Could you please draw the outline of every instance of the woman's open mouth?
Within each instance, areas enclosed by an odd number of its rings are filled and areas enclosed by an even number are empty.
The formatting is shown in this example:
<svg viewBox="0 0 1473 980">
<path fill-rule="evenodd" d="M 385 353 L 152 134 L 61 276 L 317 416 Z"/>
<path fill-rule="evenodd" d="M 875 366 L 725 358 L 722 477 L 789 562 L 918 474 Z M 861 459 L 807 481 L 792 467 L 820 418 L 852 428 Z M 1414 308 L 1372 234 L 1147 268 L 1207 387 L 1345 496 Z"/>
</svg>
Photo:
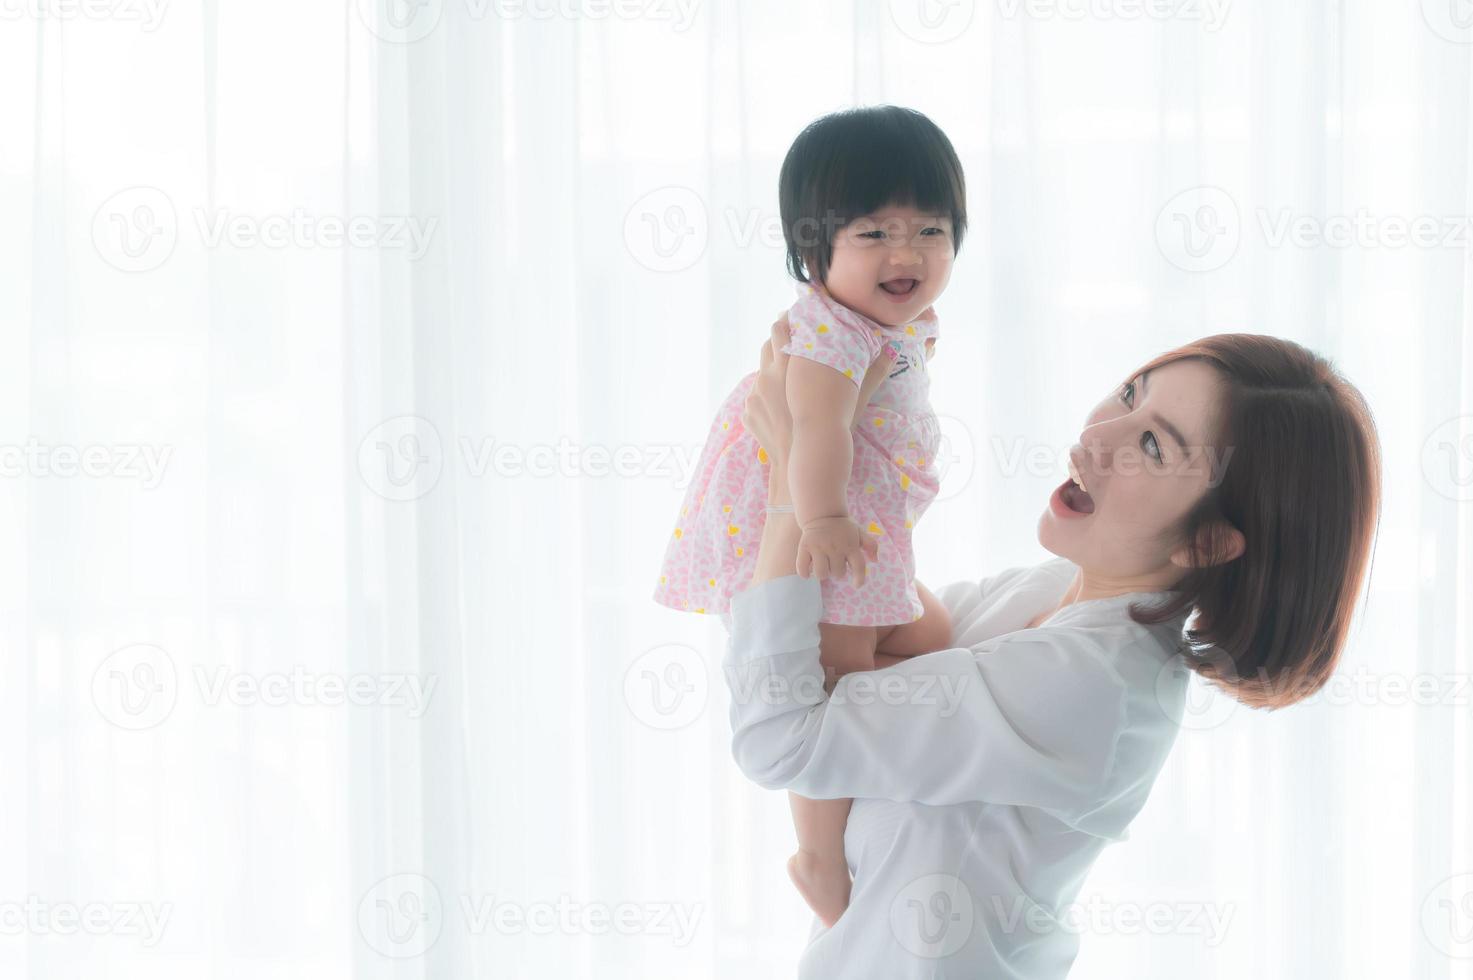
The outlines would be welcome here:
<svg viewBox="0 0 1473 980">
<path fill-rule="evenodd" d="M 894 300 L 899 301 L 907 300 L 913 297 L 919 286 L 919 280 L 914 278 L 897 278 L 880 284 L 879 288 Z"/>
<path fill-rule="evenodd" d="M 1050 497 L 1050 508 L 1061 517 L 1075 517 L 1088 515 L 1094 513 L 1094 502 L 1091 496 L 1071 478 L 1058 487 Z"/>
</svg>

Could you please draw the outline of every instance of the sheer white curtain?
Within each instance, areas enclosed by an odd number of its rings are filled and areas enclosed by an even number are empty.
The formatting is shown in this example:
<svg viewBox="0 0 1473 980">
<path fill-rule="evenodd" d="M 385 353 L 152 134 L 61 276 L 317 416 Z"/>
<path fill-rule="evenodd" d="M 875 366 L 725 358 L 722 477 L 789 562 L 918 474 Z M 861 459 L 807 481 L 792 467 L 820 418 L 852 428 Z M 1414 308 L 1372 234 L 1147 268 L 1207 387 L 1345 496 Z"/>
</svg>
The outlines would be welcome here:
<svg viewBox="0 0 1473 980">
<path fill-rule="evenodd" d="M 674 513 L 715 404 L 754 363 L 768 324 L 791 300 L 776 223 L 776 172 L 789 141 L 815 115 L 854 103 L 893 102 L 923 109 L 949 133 L 967 165 L 972 226 L 944 301 L 933 396 L 951 440 L 945 493 L 919 527 L 921 577 L 936 585 L 1042 559 L 1032 527 L 1088 408 L 1123 374 L 1156 352 L 1207 333 L 1238 330 L 1286 335 L 1331 356 L 1372 401 L 1385 447 L 1386 500 L 1371 588 L 1336 690 L 1272 717 L 1201 696 L 1131 840 L 1107 850 L 1069 914 L 1085 935 L 1078 976 L 1447 977 L 1466 975 L 1473 949 L 1469 691 L 1473 573 L 1473 359 L 1468 260 L 1471 29 L 1456 0 L 1421 3 L 825 2 L 496 3 L 491 0 L 348 0 L 336 3 L 17 0 L 0 6 L 0 263 L 3 637 L 0 973 L 30 977 L 734 977 L 791 975 L 810 921 L 782 871 L 792 840 L 785 797 L 746 784 L 728 758 L 720 624 L 658 607 L 649 597 Z"/>
</svg>

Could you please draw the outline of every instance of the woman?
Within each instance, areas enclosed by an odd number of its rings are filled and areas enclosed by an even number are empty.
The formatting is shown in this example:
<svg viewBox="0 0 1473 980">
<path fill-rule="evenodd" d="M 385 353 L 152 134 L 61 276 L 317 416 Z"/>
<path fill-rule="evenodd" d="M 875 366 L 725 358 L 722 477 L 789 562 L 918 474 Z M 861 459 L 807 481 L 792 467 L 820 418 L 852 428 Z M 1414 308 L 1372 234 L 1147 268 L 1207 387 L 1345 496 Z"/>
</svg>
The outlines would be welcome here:
<svg viewBox="0 0 1473 980">
<path fill-rule="evenodd" d="M 725 618 L 732 636 L 722 665 L 731 691 L 734 758 L 752 781 L 816 798 L 855 797 L 844 846 L 854 880 L 849 907 L 830 929 L 816 921 L 798 975 L 809 978 L 1064 977 L 1077 953 L 1077 935 L 1062 919 L 1104 844 L 1124 839 L 1171 747 L 1182 715 L 1189 669 L 1248 705 L 1277 709 L 1308 696 L 1326 683 L 1340 655 L 1371 554 L 1380 494 L 1378 441 L 1364 399 L 1326 361 L 1292 342 L 1254 335 L 1218 335 L 1162 355 L 1140 369 L 1094 407 L 1070 456 L 1072 478 L 1053 492 L 1038 524 L 1038 541 L 1057 558 L 938 591 L 955 624 L 952 649 L 885 662 L 885 668 L 826 681 L 819 643 L 820 577 L 864 572 L 862 568 L 794 568 L 799 529 L 790 513 L 768 513 L 756 572 Z M 780 319 L 763 351 L 761 371 L 742 418 L 771 458 L 770 507 L 788 504 L 786 461 L 791 422 L 784 399 L 786 326 Z"/>
</svg>

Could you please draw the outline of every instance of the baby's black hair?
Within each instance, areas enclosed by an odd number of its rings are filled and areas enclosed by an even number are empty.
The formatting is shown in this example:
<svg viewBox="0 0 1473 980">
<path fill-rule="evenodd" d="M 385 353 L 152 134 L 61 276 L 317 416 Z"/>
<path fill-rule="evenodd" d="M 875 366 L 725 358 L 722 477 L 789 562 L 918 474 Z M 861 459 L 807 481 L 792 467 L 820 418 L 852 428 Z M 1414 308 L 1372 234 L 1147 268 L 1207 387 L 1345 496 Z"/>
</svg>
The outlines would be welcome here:
<svg viewBox="0 0 1473 980">
<path fill-rule="evenodd" d="M 809 282 L 810 274 L 822 283 L 827 277 L 832 257 L 834 234 L 852 221 L 891 204 L 912 206 L 922 211 L 950 214 L 954 249 L 959 250 L 967 227 L 963 168 L 949 139 L 929 118 L 915 110 L 889 104 L 843 110 L 823 116 L 806 126 L 791 146 L 780 169 L 779 205 L 786 244 L 788 270 L 799 282 Z"/>
</svg>

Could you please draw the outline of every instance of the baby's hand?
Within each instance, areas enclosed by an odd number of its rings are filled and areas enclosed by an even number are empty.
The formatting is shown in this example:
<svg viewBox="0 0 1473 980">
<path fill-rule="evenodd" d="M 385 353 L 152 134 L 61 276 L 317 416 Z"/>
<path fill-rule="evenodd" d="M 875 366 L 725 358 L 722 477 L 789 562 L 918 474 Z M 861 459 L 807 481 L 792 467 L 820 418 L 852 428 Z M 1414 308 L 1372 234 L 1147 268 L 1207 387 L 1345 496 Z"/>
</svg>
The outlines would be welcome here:
<svg viewBox="0 0 1473 980">
<path fill-rule="evenodd" d="M 820 581 L 826 576 L 844 577 L 846 564 L 854 570 L 855 586 L 863 585 L 866 575 L 866 559 L 878 561 L 878 541 L 863 532 L 852 518 L 846 515 L 814 519 L 804 527 L 798 544 L 796 567 L 798 575 L 808 578 L 811 571 Z"/>
</svg>

